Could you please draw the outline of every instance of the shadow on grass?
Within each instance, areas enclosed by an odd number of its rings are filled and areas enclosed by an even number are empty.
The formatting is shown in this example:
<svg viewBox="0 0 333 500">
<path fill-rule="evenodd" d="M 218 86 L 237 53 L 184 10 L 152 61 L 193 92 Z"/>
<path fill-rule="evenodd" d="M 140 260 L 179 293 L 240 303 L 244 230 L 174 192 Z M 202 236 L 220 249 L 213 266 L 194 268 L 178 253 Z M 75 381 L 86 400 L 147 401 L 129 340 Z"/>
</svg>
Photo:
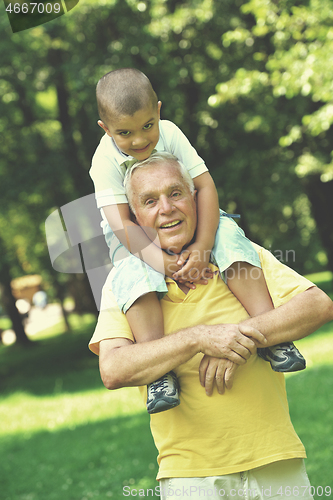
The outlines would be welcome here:
<svg viewBox="0 0 333 500">
<path fill-rule="evenodd" d="M 333 413 L 333 365 L 321 365 L 298 373 L 287 378 L 287 389 L 291 418 L 296 431 L 300 437 L 306 449 L 308 457 L 306 465 L 311 484 L 316 488 L 320 486 L 330 486 L 333 493 L 332 459 L 333 453 L 333 435 L 332 431 Z"/>
<path fill-rule="evenodd" d="M 117 499 L 123 498 L 123 486 L 128 485 L 132 488 L 155 488 L 158 484 L 155 480 L 157 469 L 156 459 L 157 453 L 150 434 L 148 414 L 143 413 L 79 426 L 73 429 L 66 429 L 49 432 L 44 431 L 30 435 L 11 436 L 2 439 L 0 455 L 1 465 L 0 474 L 1 498 L 8 500 L 87 500 L 93 498 L 106 499 L 110 497 Z"/>
<path fill-rule="evenodd" d="M 88 343 L 92 335 L 95 323 L 92 324 L 70 334 L 66 333 L 57 336 L 34 342 L 31 347 L 25 348 L 16 345 L 0 347 L 0 390 L 3 395 L 7 395 L 15 391 L 23 391 L 38 395 L 45 395 L 54 393 L 55 387 L 60 383 L 65 383 L 64 391 L 73 392 L 101 387 L 101 382 L 98 369 L 98 357 L 89 351 Z"/>
</svg>

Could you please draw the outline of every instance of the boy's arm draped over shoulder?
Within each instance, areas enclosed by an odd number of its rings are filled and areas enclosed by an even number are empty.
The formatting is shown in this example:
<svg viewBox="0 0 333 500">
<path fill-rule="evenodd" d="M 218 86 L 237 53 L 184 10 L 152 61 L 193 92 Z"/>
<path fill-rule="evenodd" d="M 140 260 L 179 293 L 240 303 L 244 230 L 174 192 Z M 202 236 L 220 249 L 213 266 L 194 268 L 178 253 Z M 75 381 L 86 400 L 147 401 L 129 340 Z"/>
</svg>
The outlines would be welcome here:
<svg viewBox="0 0 333 500">
<path fill-rule="evenodd" d="M 179 259 L 178 263 L 182 266 L 188 258 L 189 261 L 175 278 L 184 281 L 191 279 L 191 281 L 198 281 L 202 278 L 209 277 L 209 273 L 206 273 L 211 251 L 213 247 L 217 228 L 219 223 L 219 205 L 217 192 L 215 184 L 205 164 L 204 160 L 200 157 L 183 132 L 174 124 L 168 121 L 162 121 L 161 132 L 162 140 L 166 149 L 177 157 L 185 166 L 193 179 L 197 195 L 198 222 L 195 243 L 186 250 Z M 190 276 L 190 269 L 194 269 L 198 272 L 193 272 Z M 164 139 L 163 132 L 164 128 L 167 132 Z M 194 253 L 191 260 L 191 254 L 192 250 Z"/>
<path fill-rule="evenodd" d="M 169 255 L 151 241 L 141 227 L 132 220 L 132 216 L 127 202 L 123 204 L 103 207 L 104 214 L 111 228 L 121 243 L 133 254 L 148 264 L 157 271 L 163 274 L 171 274 L 168 269 L 173 269 L 173 272 L 180 267 L 177 263 L 178 256 Z"/>
<path fill-rule="evenodd" d="M 214 245 L 215 237 L 219 222 L 219 205 L 217 191 L 214 182 L 208 171 L 194 178 L 195 187 L 197 191 L 197 226 L 195 242 L 186 249 L 181 255 L 178 264 L 185 266 L 173 277 L 180 280 L 189 279 L 195 281 L 203 277 L 208 276 L 205 271 L 208 267 L 210 257 L 210 253 Z M 189 261 L 185 264 L 186 260 Z"/>
<path fill-rule="evenodd" d="M 207 172 L 193 179 L 197 193 L 197 198 L 198 220 L 196 235 L 196 242 L 200 243 L 206 248 L 210 250 L 213 248 L 216 232 L 219 222 L 219 203 L 218 196 L 215 184 L 210 174 Z"/>
</svg>

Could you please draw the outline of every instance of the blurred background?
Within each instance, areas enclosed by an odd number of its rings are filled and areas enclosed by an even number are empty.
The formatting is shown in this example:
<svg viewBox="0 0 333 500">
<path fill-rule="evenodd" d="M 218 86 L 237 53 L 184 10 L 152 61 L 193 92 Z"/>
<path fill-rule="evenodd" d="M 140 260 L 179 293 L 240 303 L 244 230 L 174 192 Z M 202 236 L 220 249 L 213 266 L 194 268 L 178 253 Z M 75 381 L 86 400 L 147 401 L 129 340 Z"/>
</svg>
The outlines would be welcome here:
<svg viewBox="0 0 333 500">
<path fill-rule="evenodd" d="M 1 15 L 0 124 L 1 137 L 0 182 L 0 263 L 1 303 L 14 322 L 15 310 L 11 304 L 12 280 L 27 275 L 41 275 L 40 289 L 45 290 L 49 298 L 62 304 L 69 295 L 77 312 L 97 311 L 84 275 L 53 272 L 46 244 L 44 222 L 49 215 L 60 206 L 94 192 L 88 172 L 92 156 L 103 133 L 97 125 L 95 86 L 101 76 L 112 69 L 129 66 L 139 68 L 149 77 L 162 103 L 162 118 L 174 121 L 184 132 L 206 162 L 218 188 L 221 208 L 241 214 L 240 224 L 249 238 L 271 250 L 278 258 L 303 274 L 333 269 L 333 165 L 332 161 L 333 113 L 333 5 L 329 0 L 298 1 L 294 0 L 198 1 L 153 0 L 149 1 L 81 0 L 79 5 L 68 14 L 41 26 L 13 34 L 5 15 Z"/>
<path fill-rule="evenodd" d="M 122 67 L 136 67 L 148 76 L 162 103 L 161 118 L 175 121 L 204 159 L 217 185 L 221 209 L 242 215 L 239 223 L 250 239 L 267 248 L 280 260 L 302 274 L 312 274 L 327 292 L 331 290 L 333 263 L 333 56 L 333 9 L 331 0 L 143 0 L 81 0 L 71 12 L 49 23 L 13 34 L 2 2 L 0 9 L 0 325 L 4 344 L 22 346 L 19 357 L 3 345 L 0 350 L 4 355 L 0 371 L 0 382 L 5 390 L 30 391 L 39 395 L 62 393 L 66 370 L 79 370 L 84 360 L 89 370 L 83 379 L 86 386 L 99 387 L 97 362 L 86 348 L 98 311 L 85 273 L 60 273 L 52 268 L 45 236 L 45 222 L 48 216 L 64 205 L 93 193 L 93 185 L 88 173 L 92 156 L 102 135 L 97 123 L 95 88 L 98 79 L 110 70 Z M 73 476 L 63 479 L 61 494 L 43 490 L 43 480 L 34 481 L 35 489 L 25 487 L 19 492 L 11 485 L 2 500 L 81 499 L 99 496 L 88 489 L 65 496 L 73 482 Z M 78 340 L 56 340 L 55 333 L 80 332 L 83 336 Z M 36 387 L 49 369 L 51 374 L 48 389 Z M 133 411 L 131 392 L 128 401 L 119 412 Z M 130 463 L 139 470 L 141 463 L 139 450 Z M 96 463 L 90 457 L 84 467 L 93 474 Z M 31 344 L 38 344 L 33 355 L 23 354 Z M 325 348 L 332 363 L 331 336 Z M 149 458 L 150 475 L 154 477 L 156 464 Z M 103 495 L 119 498 L 111 487 Z M 4 406 L 2 419 L 14 408 Z M 60 468 L 56 461 L 47 472 Z M 38 335 L 39 331 L 51 327 L 47 334 Z M 63 349 L 72 354 L 63 360 Z M 21 409 L 17 421 L 25 421 Z M 326 455 L 332 457 L 332 441 Z M 328 412 L 326 397 L 322 413 Z M 325 371 L 325 382 L 333 379 Z M 66 432 L 63 437 L 64 447 L 68 441 Z M 36 378 L 29 383 L 27 373 Z M 146 416 L 137 409 L 140 420 Z M 128 484 L 139 484 L 135 477 Z M 58 331 L 51 328 L 60 321 Z M 23 454 L 22 464 L 30 460 Z M 31 430 L 22 433 L 31 437 Z"/>
</svg>

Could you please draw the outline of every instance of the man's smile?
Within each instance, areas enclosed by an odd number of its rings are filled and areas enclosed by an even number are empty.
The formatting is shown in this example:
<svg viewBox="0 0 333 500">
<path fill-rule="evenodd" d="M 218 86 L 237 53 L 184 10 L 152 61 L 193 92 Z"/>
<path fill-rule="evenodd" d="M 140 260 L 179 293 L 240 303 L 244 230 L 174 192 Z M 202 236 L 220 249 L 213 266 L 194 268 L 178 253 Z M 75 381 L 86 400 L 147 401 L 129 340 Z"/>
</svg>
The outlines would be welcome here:
<svg viewBox="0 0 333 500">
<path fill-rule="evenodd" d="M 160 227 L 162 229 L 169 229 L 177 227 L 183 222 L 177 218 L 176 220 L 162 224 Z"/>
</svg>

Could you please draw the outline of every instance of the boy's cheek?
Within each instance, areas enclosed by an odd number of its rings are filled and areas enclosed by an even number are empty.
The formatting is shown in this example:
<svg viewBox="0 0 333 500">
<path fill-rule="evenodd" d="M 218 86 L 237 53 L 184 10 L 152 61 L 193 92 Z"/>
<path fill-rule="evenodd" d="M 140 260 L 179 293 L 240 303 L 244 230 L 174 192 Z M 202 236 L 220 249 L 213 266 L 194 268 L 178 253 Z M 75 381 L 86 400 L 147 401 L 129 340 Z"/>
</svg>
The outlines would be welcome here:
<svg viewBox="0 0 333 500">
<path fill-rule="evenodd" d="M 115 142 L 119 149 L 123 152 L 126 150 L 126 142 L 124 145 L 124 141 L 116 139 L 115 137 L 110 135 L 110 137 L 113 137 L 114 142 Z"/>
</svg>

